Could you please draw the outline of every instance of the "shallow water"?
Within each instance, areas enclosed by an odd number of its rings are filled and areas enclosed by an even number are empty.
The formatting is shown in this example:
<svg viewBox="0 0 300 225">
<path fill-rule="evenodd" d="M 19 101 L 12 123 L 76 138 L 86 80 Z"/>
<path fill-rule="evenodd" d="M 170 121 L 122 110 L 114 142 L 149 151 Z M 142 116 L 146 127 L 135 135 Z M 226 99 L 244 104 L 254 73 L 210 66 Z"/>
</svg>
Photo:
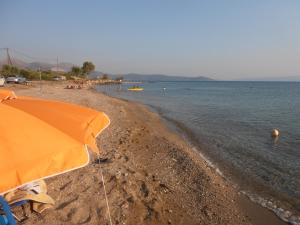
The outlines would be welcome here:
<svg viewBox="0 0 300 225">
<path fill-rule="evenodd" d="M 282 208 L 292 210 L 294 215 L 300 213 L 300 83 L 282 82 L 156 82 L 140 84 L 145 90 L 141 92 L 131 92 L 126 90 L 130 85 L 112 86 L 97 86 L 98 90 L 113 96 L 140 102 L 150 106 L 178 128 L 205 156 L 219 168 L 225 176 L 238 183 L 241 189 L 262 204 L 268 203 L 267 207 L 271 208 L 283 217 L 290 221 L 294 220 L 293 224 L 299 224 L 290 212 L 279 210 Z M 278 128 L 281 134 L 278 139 L 271 138 L 271 132 L 273 128 Z"/>
</svg>

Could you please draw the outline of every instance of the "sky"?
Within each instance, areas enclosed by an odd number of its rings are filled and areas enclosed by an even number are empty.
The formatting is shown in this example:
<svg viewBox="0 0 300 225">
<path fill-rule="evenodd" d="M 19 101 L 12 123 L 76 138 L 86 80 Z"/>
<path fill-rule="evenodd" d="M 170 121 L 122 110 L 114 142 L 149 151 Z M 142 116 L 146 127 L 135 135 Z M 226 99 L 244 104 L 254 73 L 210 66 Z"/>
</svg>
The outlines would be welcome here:
<svg viewBox="0 0 300 225">
<path fill-rule="evenodd" d="M 24 53 L 40 61 L 54 62 L 58 56 L 59 61 L 68 62 L 80 65 L 85 60 L 92 61 L 96 66 L 96 70 L 108 73 L 123 74 L 131 72 L 149 74 L 163 74 L 187 76 L 207 76 L 215 79 L 226 80 L 300 76 L 300 0 L 278 0 L 194 0 L 111 0 L 107 1 L 95 0 L 53 0 L 49 1 L 33 0 L 20 1 L 16 0 L 0 0 L 0 48 L 7 47 Z"/>
</svg>

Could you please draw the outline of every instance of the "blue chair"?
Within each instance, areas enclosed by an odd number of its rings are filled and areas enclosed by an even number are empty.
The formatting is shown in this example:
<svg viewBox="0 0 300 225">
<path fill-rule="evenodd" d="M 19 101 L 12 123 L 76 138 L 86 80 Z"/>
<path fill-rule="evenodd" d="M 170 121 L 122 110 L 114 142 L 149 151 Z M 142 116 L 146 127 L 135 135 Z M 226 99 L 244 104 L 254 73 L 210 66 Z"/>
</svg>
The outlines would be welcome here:
<svg viewBox="0 0 300 225">
<path fill-rule="evenodd" d="M 0 225 L 17 225 L 12 213 L 8 204 L 2 196 L 0 196 L 0 208 L 4 213 L 4 215 L 0 215 Z"/>
</svg>

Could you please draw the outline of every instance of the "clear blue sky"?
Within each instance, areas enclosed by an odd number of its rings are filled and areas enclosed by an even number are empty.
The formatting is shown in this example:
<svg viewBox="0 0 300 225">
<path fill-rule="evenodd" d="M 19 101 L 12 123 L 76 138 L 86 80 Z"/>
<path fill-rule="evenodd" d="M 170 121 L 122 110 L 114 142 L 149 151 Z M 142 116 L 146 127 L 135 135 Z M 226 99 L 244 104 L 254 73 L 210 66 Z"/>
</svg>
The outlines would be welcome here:
<svg viewBox="0 0 300 225">
<path fill-rule="evenodd" d="M 129 72 L 146 73 L 160 73 L 191 76 L 204 75 L 219 79 L 241 79 L 251 77 L 268 77 L 300 75 L 300 1 L 278 0 L 250 0 L 209 0 L 205 1 L 175 0 L 112 0 L 108 1 L 70 0 L 53 0 L 49 1 L 33 0 L 20 1 L 14 0 L 0 0 L 0 47 L 10 47 L 39 58 L 55 58 L 59 56 L 59 60 L 79 64 L 86 59 L 95 62 L 97 70 L 112 73 L 125 73 Z"/>
</svg>

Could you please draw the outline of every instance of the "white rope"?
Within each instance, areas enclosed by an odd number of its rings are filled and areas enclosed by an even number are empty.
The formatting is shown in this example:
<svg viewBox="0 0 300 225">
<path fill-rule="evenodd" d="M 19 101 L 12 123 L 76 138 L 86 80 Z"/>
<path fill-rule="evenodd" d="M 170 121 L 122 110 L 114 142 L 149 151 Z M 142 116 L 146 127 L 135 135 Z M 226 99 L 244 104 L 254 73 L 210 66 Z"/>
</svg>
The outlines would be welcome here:
<svg viewBox="0 0 300 225">
<path fill-rule="evenodd" d="M 102 180 L 102 182 L 104 190 L 105 197 L 107 209 L 107 213 L 109 218 L 110 224 L 111 225 L 113 225 L 110 212 L 109 204 L 107 195 L 105 183 L 103 174 L 101 164 L 100 156 L 98 154 L 98 160 L 100 167 L 100 172 Z"/>
</svg>

